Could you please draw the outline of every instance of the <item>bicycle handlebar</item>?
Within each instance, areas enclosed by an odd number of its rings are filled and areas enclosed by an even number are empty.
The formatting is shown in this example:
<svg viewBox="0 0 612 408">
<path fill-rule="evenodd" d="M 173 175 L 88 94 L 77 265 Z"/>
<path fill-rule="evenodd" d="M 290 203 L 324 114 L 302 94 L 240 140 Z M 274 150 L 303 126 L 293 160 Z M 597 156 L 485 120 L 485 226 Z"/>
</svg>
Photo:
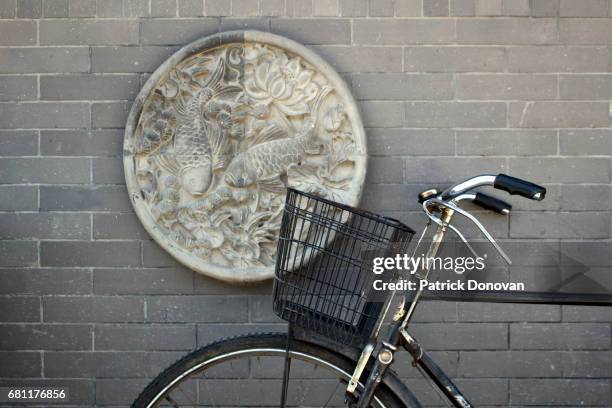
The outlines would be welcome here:
<svg viewBox="0 0 612 408">
<path fill-rule="evenodd" d="M 448 188 L 442 192 L 441 197 L 444 200 L 451 200 L 475 188 L 483 186 L 492 186 L 497 189 L 505 191 L 512 195 L 517 194 L 527 198 L 539 201 L 544 199 L 546 192 L 545 188 L 528 181 L 502 174 L 495 175 L 489 174 L 476 176 L 456 184 Z M 500 207 L 498 204 L 494 207 Z"/>
</svg>

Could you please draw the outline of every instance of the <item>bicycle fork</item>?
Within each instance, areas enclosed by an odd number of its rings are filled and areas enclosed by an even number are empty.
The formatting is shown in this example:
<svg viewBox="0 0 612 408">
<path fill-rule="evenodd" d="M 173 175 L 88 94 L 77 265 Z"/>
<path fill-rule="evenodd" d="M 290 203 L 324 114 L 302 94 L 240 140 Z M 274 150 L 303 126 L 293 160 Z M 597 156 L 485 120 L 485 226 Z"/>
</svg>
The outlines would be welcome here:
<svg viewBox="0 0 612 408">
<path fill-rule="evenodd" d="M 420 367 L 434 382 L 455 407 L 464 408 L 469 408 L 473 407 L 451 380 L 443 371 L 424 351 L 418 342 L 406 331 L 423 291 L 420 284 L 412 300 L 408 303 L 403 302 L 399 305 L 385 339 L 381 343 L 368 377 L 358 400 L 355 404 L 351 404 L 351 408 L 365 408 L 369 406 L 377 388 L 394 359 L 394 355 L 400 345 L 413 356 L 413 364 Z M 453 209 L 445 207 L 441 209 L 439 223 L 428 248 L 426 259 L 435 258 L 454 213 Z M 364 349 L 347 388 L 347 394 L 354 395 L 360 378 L 375 348 L 373 340 Z M 395 292 L 388 297 L 372 339 L 378 338 L 378 334 Z M 432 266 L 427 260 L 424 270 L 415 275 L 418 279 L 427 281 Z"/>
</svg>

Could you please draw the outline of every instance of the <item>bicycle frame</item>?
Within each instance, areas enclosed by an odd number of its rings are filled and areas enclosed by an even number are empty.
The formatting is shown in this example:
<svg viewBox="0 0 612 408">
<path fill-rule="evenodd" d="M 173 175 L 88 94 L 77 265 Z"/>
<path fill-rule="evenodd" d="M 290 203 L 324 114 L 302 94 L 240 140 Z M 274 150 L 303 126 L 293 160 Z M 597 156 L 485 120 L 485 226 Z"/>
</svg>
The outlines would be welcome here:
<svg viewBox="0 0 612 408">
<path fill-rule="evenodd" d="M 394 359 L 394 355 L 400 345 L 413 356 L 413 365 L 420 367 L 446 397 L 455 407 L 468 408 L 473 406 L 452 381 L 424 350 L 415 338 L 410 335 L 407 330 L 408 325 L 413 316 L 423 291 L 420 286 L 410 303 L 402 302 L 398 308 L 384 340 L 380 342 L 381 346 L 357 404 L 356 408 L 363 408 L 368 407 L 378 384 L 380 383 L 386 371 Z M 376 330 L 373 335 L 373 341 L 363 351 L 348 388 L 347 392 L 351 393 L 355 391 L 359 379 L 365 367 L 375 348 L 374 344 L 378 341 L 381 326 L 392 302 L 395 292 L 387 298 Z M 455 211 L 445 206 L 441 211 L 440 219 L 442 223 L 438 225 L 429 245 L 425 259 L 434 258 L 438 252 Z M 432 266 L 427 261 L 426 268 L 415 275 L 420 280 L 427 280 Z"/>
</svg>

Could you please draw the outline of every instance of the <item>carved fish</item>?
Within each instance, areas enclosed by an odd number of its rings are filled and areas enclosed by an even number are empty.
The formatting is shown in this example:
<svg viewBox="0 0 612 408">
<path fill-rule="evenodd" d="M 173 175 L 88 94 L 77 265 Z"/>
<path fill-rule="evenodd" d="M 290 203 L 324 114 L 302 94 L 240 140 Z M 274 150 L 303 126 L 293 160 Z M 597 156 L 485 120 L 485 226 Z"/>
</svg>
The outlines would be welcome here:
<svg viewBox="0 0 612 408">
<path fill-rule="evenodd" d="M 222 58 L 215 69 L 206 80 L 201 89 L 186 102 L 180 91 L 177 97 L 175 107 L 177 114 L 177 123 L 173 147 L 174 163 L 169 159 L 163 159 L 159 162 L 178 176 L 182 186 L 190 194 L 196 196 L 202 195 L 210 186 L 214 170 L 225 166 L 227 159 L 225 153 L 227 146 L 227 133 L 221 124 L 205 120 L 205 108 L 218 96 L 229 93 L 235 93 L 240 91 L 240 87 L 224 85 L 222 81 L 226 67 Z"/>
<path fill-rule="evenodd" d="M 289 166 L 303 161 L 314 139 L 314 122 L 307 120 L 298 135 L 294 137 L 267 141 L 257 144 L 235 157 L 226 169 L 224 179 L 229 185 L 237 187 L 245 187 L 257 183 L 274 191 L 282 188 L 279 176 L 286 173 Z M 284 131 L 273 125 L 262 131 L 269 139 L 272 134 L 277 134 Z"/>
</svg>

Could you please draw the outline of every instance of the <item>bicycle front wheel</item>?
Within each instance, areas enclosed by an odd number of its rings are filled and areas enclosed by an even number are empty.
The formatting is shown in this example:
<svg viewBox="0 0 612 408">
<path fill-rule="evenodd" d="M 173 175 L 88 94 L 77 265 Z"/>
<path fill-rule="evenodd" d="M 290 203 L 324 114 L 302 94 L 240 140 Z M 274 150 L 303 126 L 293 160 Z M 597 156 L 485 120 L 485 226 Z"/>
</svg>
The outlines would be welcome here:
<svg viewBox="0 0 612 408">
<path fill-rule="evenodd" d="M 279 406 L 281 396 L 283 372 L 287 335 L 279 333 L 246 335 L 217 342 L 197 350 L 186 356 L 169 367 L 150 383 L 131 406 L 139 408 L 164 407 L 256 407 Z M 354 362 L 340 355 L 313 344 L 292 339 L 290 350 L 292 365 L 286 406 L 317 407 L 345 407 L 344 396 L 346 386 L 354 367 Z M 371 406 L 379 408 L 403 407 L 397 397 L 382 384 L 377 390 Z"/>
</svg>

